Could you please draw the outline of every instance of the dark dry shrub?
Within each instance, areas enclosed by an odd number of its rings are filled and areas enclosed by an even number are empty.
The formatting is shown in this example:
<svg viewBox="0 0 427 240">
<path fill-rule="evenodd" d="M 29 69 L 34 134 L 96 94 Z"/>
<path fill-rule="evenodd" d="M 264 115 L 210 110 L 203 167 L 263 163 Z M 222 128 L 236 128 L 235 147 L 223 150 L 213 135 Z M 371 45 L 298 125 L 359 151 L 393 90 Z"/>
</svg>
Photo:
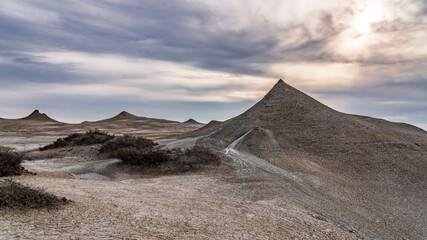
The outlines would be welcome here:
<svg viewBox="0 0 427 240">
<path fill-rule="evenodd" d="M 48 145 L 40 148 L 39 147 L 40 151 L 51 149 L 66 147 L 79 146 L 84 146 L 104 143 L 114 138 L 114 136 L 108 134 L 108 133 L 98 130 L 91 130 L 84 133 L 77 133 L 71 134 L 65 138 L 60 138 L 51 144 Z"/>
<path fill-rule="evenodd" d="M 56 196 L 39 189 L 33 189 L 27 186 L 14 182 L 10 180 L 2 180 L 0 183 L 0 209 L 13 209 L 36 208 L 50 208 L 54 207 L 70 202 L 70 201 L 65 198 L 60 198 Z"/>
<path fill-rule="evenodd" d="M 133 147 L 129 148 L 123 148 L 116 151 L 115 157 L 121 159 L 123 164 L 135 165 L 149 168 L 162 167 L 157 170 L 164 173 L 176 173 L 202 169 L 212 166 L 219 165 L 222 157 L 208 148 L 199 146 L 194 146 L 193 148 L 184 150 L 176 149 L 161 151 L 151 151 L 139 150 Z"/>
<path fill-rule="evenodd" d="M 6 151 L 0 151 L 0 177 L 16 175 L 21 175 L 23 172 L 23 167 L 21 167 L 22 158 L 17 154 L 12 152 Z"/>
<path fill-rule="evenodd" d="M 197 145 L 189 149 L 186 149 L 183 153 L 179 154 L 177 158 L 177 162 L 180 166 L 183 171 L 187 171 L 191 170 L 200 169 L 208 165 L 219 165 L 221 162 L 221 157 L 216 153 L 210 149 L 205 147 Z"/>
<path fill-rule="evenodd" d="M 153 152 L 149 152 L 143 155 L 144 156 L 144 160 L 143 160 L 147 165 L 149 167 L 155 167 L 172 160 L 169 155 L 162 151 L 151 151 Z"/>
<path fill-rule="evenodd" d="M 128 148 L 122 148 L 116 151 L 115 153 L 115 157 L 123 161 L 122 162 L 122 163 L 127 164 L 135 165 L 136 162 L 138 162 L 141 154 L 140 151 L 135 148 L 130 147 Z"/>
<path fill-rule="evenodd" d="M 0 146 L 0 151 L 9 151 L 14 150 L 14 148 L 2 146 Z"/>
<path fill-rule="evenodd" d="M 104 143 L 100 149 L 99 151 L 102 153 L 108 153 L 112 155 L 118 150 L 124 148 L 134 148 L 141 151 L 149 151 L 158 143 L 154 143 L 152 140 L 145 138 L 141 137 L 137 137 L 128 135 L 123 135 L 125 136 L 119 136 Z"/>
<path fill-rule="evenodd" d="M 121 159 L 123 164 L 127 164 L 140 166 L 152 168 L 160 165 L 171 160 L 171 159 L 165 152 L 159 151 L 149 151 L 139 150 L 133 147 L 128 148 L 122 148 L 116 151 L 115 156 L 116 158 Z"/>
</svg>

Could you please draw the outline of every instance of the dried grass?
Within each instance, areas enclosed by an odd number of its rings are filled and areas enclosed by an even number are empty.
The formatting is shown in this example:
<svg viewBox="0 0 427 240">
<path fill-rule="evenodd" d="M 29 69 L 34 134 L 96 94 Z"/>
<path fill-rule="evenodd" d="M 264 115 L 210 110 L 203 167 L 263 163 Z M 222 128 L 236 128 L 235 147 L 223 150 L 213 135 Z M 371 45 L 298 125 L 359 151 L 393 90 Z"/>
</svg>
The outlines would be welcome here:
<svg viewBox="0 0 427 240">
<path fill-rule="evenodd" d="M 0 209 L 23 209 L 30 208 L 34 209 L 41 208 L 52 208 L 71 202 L 65 198 L 60 198 L 56 196 L 46 192 L 40 189 L 34 189 L 24 185 L 15 182 L 11 180 L 2 180 L 0 183 Z"/>
<path fill-rule="evenodd" d="M 67 147 L 78 146 L 84 146 L 98 144 L 102 144 L 114 138 L 114 136 L 110 135 L 107 133 L 102 131 L 96 130 L 90 130 L 83 134 L 81 133 L 77 133 L 71 134 L 65 138 L 62 138 L 58 139 L 53 143 L 46 146 L 40 148 L 40 151 L 51 149 Z"/>
<path fill-rule="evenodd" d="M 209 166 L 218 166 L 221 162 L 221 156 L 207 148 L 199 146 L 195 146 L 192 148 L 184 150 L 175 149 L 166 151 L 164 150 L 139 150 L 135 148 L 123 148 L 116 151 L 115 157 L 121 159 L 123 164 L 139 166 L 145 168 L 159 168 L 158 171 L 168 173 L 175 173 L 191 171 L 203 169 Z"/>
<path fill-rule="evenodd" d="M 116 137 L 104 143 L 100 149 L 100 153 L 107 153 L 111 155 L 112 156 L 114 156 L 116 152 L 120 149 L 127 148 L 133 148 L 139 151 L 143 151 L 144 152 L 149 151 L 158 143 L 156 143 L 149 139 L 141 137 L 138 137 L 127 135 L 123 136 Z"/>
<path fill-rule="evenodd" d="M 18 154 L 12 152 L 6 151 L 0 151 L 0 177 L 11 176 L 16 175 L 20 175 L 22 174 L 24 169 L 21 165 L 22 159 Z"/>
</svg>

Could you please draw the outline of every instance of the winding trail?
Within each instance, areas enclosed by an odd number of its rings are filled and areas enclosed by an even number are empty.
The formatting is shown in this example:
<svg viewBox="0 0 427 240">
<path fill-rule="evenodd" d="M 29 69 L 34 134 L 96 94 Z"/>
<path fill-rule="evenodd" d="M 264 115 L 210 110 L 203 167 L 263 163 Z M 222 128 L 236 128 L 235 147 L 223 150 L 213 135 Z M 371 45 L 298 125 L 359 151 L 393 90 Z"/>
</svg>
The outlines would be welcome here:
<svg viewBox="0 0 427 240">
<path fill-rule="evenodd" d="M 231 143 L 225 150 L 225 154 L 231 157 L 235 166 L 238 170 L 243 171 L 251 171 L 251 169 L 256 169 L 260 170 L 279 176 L 294 180 L 297 180 L 296 176 L 293 175 L 281 168 L 275 166 L 266 161 L 251 154 L 237 150 L 241 144 L 244 140 L 246 136 L 252 132 L 252 130 L 250 130 Z"/>
</svg>

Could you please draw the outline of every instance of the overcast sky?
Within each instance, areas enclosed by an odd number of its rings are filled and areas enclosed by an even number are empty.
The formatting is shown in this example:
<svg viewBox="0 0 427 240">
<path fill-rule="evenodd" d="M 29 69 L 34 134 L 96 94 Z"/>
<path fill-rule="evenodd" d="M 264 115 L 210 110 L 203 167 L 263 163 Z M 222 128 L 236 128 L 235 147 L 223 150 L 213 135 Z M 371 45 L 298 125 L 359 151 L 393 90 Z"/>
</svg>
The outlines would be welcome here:
<svg viewBox="0 0 427 240">
<path fill-rule="evenodd" d="M 147 0 L 135 1 L 117 0 L 45 1 L 0 0 L 0 117 L 13 118 L 23 117 L 36 108 L 61 121 L 74 122 L 106 118 L 125 110 L 140 116 L 164 118 L 181 121 L 191 118 L 204 122 L 214 119 L 225 120 L 241 113 L 262 97 L 279 78 L 339 111 L 383 118 L 393 121 L 406 122 L 427 129 L 427 4 L 425 0 L 373 0 L 365 1 L 321 0 L 214 0 Z"/>
</svg>

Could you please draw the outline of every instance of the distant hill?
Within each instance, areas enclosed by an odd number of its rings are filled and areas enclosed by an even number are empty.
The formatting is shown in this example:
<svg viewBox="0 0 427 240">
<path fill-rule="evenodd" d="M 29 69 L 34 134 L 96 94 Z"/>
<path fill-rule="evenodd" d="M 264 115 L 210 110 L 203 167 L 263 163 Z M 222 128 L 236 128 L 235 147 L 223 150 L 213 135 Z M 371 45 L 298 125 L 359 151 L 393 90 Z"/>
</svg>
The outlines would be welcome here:
<svg viewBox="0 0 427 240">
<path fill-rule="evenodd" d="M 185 133 L 180 136 L 180 138 L 194 137 L 201 136 L 208 134 L 219 128 L 224 122 L 213 120 L 207 124 L 200 128 L 190 132 Z"/>
<path fill-rule="evenodd" d="M 118 114 L 114 116 L 109 118 L 96 121 L 90 121 L 82 122 L 82 124 L 94 124 L 103 123 L 124 122 L 130 121 L 143 122 L 148 122 L 167 123 L 180 123 L 177 121 L 175 121 L 163 119 L 149 118 L 147 117 L 137 116 L 126 111 L 123 111 Z"/>
<path fill-rule="evenodd" d="M 103 120 L 87 122 L 87 121 L 77 125 L 80 129 L 97 129 L 111 133 L 118 134 L 133 134 L 146 137 L 154 140 L 168 135 L 168 139 L 174 139 L 176 136 L 186 132 L 194 130 L 200 127 L 196 124 L 186 124 L 171 120 L 143 117 L 134 115 L 125 111 L 121 111 L 118 115 Z"/>
<path fill-rule="evenodd" d="M 59 122 L 51 118 L 44 113 L 40 113 L 39 110 L 36 109 L 29 115 L 25 117 L 20 119 L 21 120 L 41 121 L 48 122 Z"/>
<path fill-rule="evenodd" d="M 115 119 L 121 119 L 125 118 L 129 119 L 134 118 L 138 118 L 138 117 L 125 111 L 120 112 L 118 115 L 117 115 L 112 118 Z"/>
<path fill-rule="evenodd" d="M 198 122 L 195 120 L 191 118 L 186 121 L 182 123 L 186 124 L 201 124 L 203 123 Z"/>
</svg>

